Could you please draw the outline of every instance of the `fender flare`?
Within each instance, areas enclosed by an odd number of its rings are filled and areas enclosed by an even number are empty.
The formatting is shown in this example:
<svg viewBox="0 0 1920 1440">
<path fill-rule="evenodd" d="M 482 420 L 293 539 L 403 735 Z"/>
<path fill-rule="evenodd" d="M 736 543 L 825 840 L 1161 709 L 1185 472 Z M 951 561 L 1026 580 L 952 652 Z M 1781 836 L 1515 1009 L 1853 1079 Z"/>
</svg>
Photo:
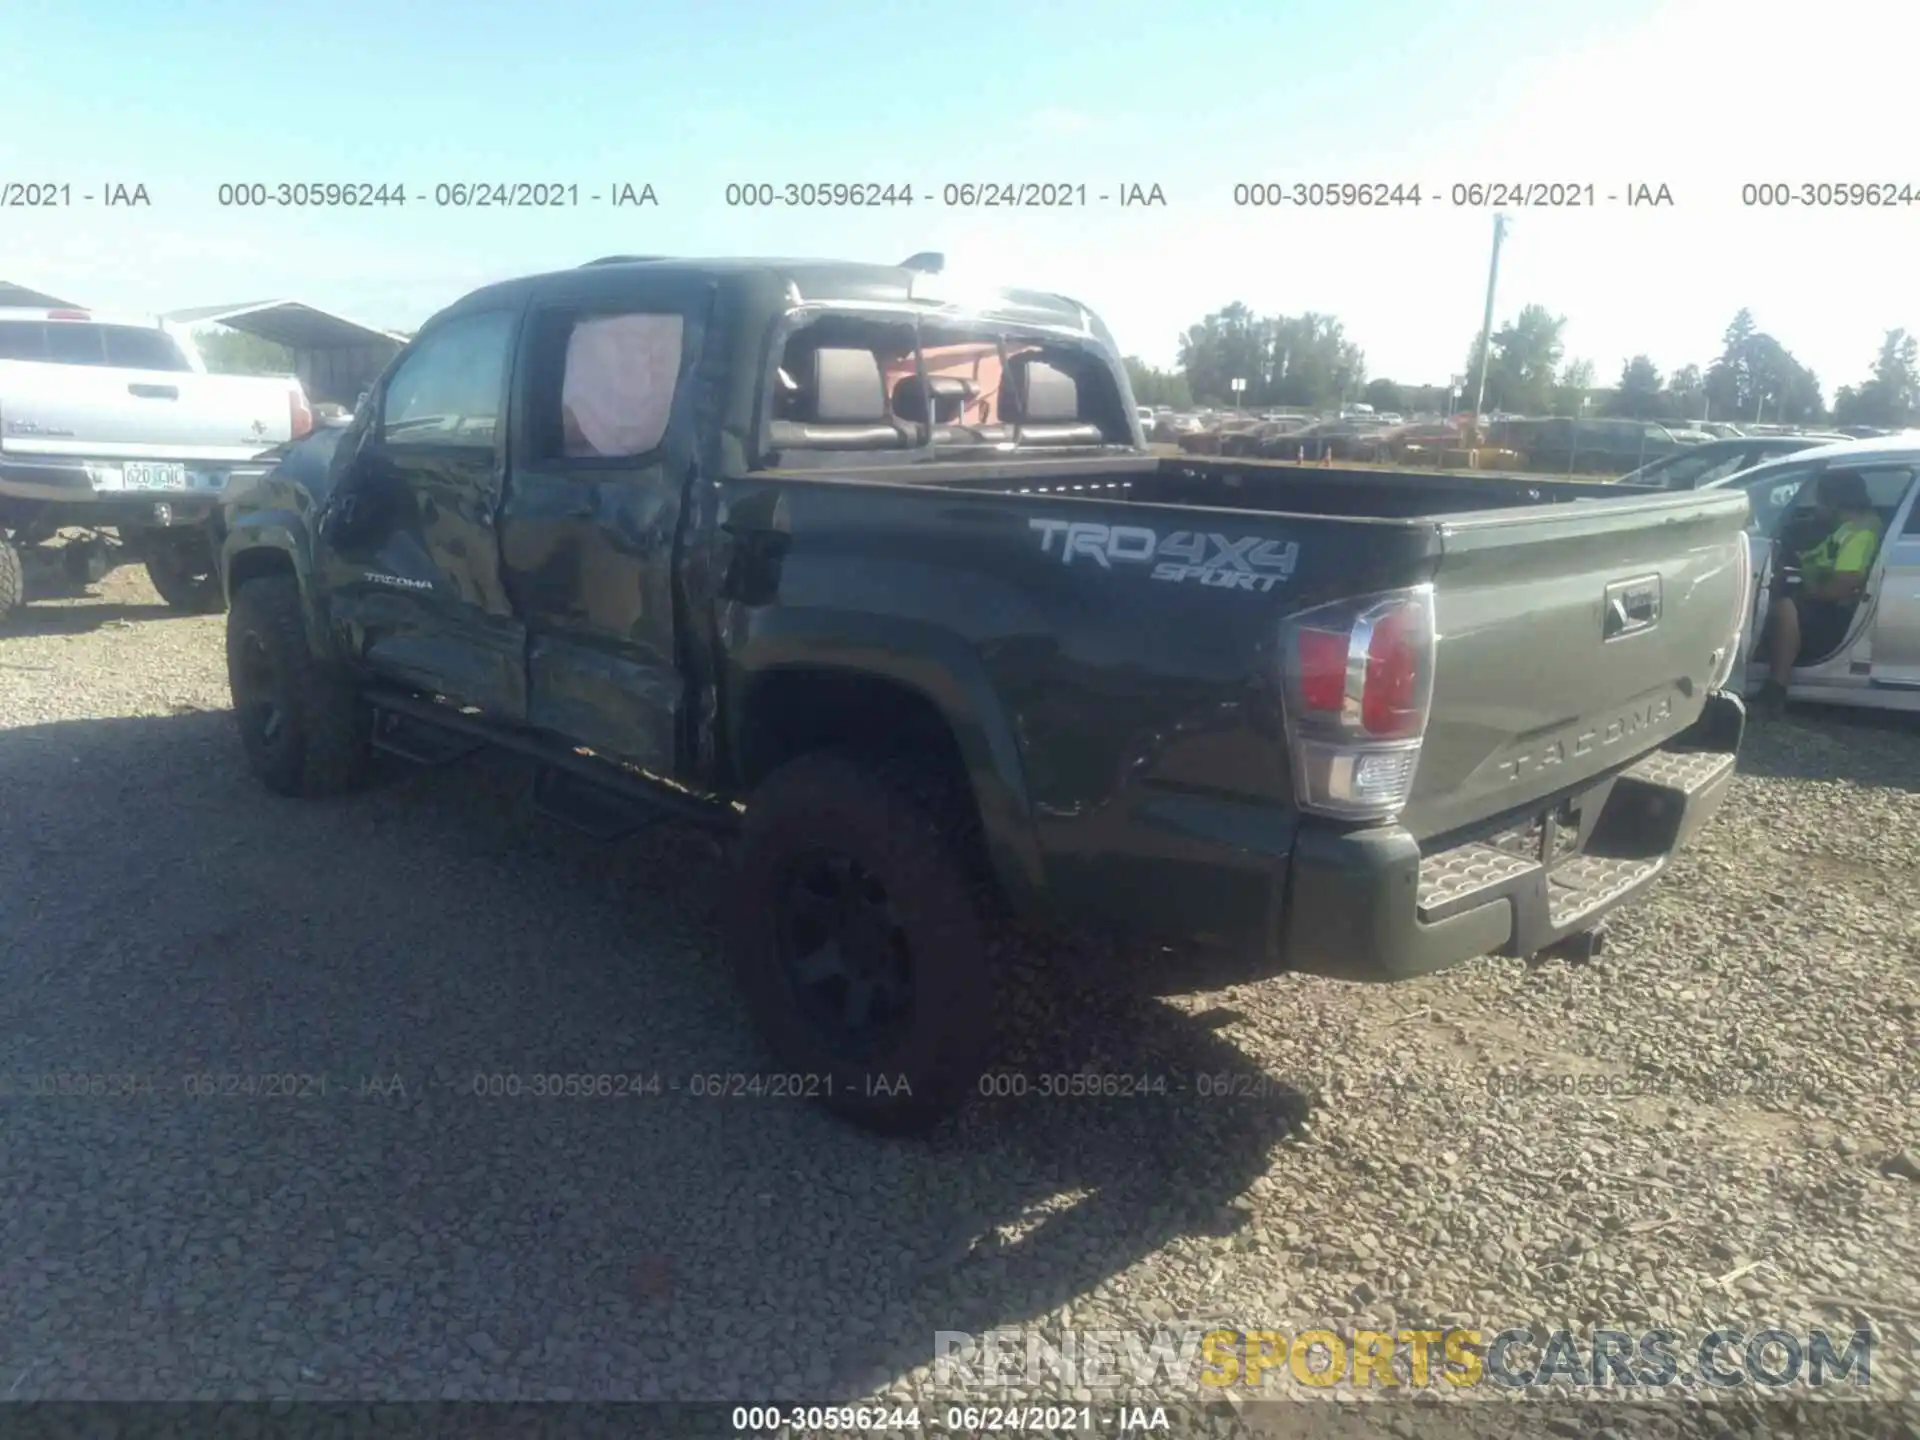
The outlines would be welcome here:
<svg viewBox="0 0 1920 1440">
<path fill-rule="evenodd" d="M 293 510 L 254 511 L 230 522 L 220 552 L 220 575 L 230 607 L 234 598 L 233 576 L 244 557 L 270 553 L 285 558 L 298 584 L 309 642 L 317 655 L 331 654 L 333 646 L 323 599 L 314 585 L 311 536 L 305 521 Z"/>
<path fill-rule="evenodd" d="M 781 609 L 755 616 L 752 634 L 730 648 L 726 741 L 732 754 L 739 755 L 743 717 L 737 700 L 759 680 L 786 670 L 836 671 L 893 684 L 924 699 L 943 720 L 956 742 L 978 812 L 989 860 L 1007 898 L 1021 910 L 1039 905 L 1048 890 L 1020 754 L 1009 716 L 976 649 L 955 632 L 921 621 L 861 612 Z"/>
</svg>

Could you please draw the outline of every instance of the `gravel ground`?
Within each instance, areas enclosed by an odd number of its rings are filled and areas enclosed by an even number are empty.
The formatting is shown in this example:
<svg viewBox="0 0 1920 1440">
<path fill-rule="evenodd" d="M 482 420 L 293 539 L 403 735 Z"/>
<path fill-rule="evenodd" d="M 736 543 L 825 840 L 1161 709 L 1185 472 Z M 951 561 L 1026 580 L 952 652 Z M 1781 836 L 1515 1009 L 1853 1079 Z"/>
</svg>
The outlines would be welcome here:
<svg viewBox="0 0 1920 1440">
<path fill-rule="evenodd" d="M 990 1100 L 926 1142 L 878 1141 L 792 1100 L 695 1097 L 692 1076 L 753 1071 L 760 1062 L 712 943 L 725 872 L 709 845 L 674 827 L 605 849 L 529 815 L 506 767 L 413 773 L 340 804 L 276 801 L 246 777 L 227 712 L 220 619 L 173 616 L 126 570 L 85 598 L 27 609 L 0 643 L 0 1080 L 0 1393 L 12 1398 L 691 1399 L 838 1401 L 885 1394 L 934 1401 L 934 1332 L 1201 1325 L 1534 1325 L 1874 1327 L 1873 1395 L 1914 1394 L 1911 1352 L 1920 1314 L 1920 1136 L 1914 1116 L 1920 995 L 1920 725 L 1803 714 L 1753 733 L 1735 795 L 1705 838 L 1585 965 L 1484 960 L 1399 988 L 1358 988 L 1298 977 L 1165 1001 L 1028 977 L 1018 991 L 1013 1064 L 1030 1075 L 1092 1068 L 1173 1082 L 1164 1096 Z M 643 1098 L 474 1097 L 473 1075 L 660 1075 L 663 1093 Z M 139 1077 L 128 1094 L 34 1094 L 40 1074 Z M 225 1078 L 291 1076 L 295 1095 Z"/>
</svg>

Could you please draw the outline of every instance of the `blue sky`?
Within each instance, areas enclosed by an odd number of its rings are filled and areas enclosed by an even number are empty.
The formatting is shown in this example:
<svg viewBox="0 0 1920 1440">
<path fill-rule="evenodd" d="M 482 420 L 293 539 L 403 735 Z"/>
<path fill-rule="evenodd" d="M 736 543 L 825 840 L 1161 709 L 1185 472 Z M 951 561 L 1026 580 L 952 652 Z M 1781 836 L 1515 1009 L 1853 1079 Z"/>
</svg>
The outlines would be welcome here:
<svg viewBox="0 0 1920 1440">
<path fill-rule="evenodd" d="M 1168 363 L 1183 325 L 1236 297 L 1269 311 L 1338 313 L 1379 375 L 1444 381 L 1479 322 L 1490 216 L 1430 203 L 1415 211 L 1252 213 L 1231 203 L 1236 181 L 1532 179 L 1671 184 L 1672 211 L 1522 212 L 1502 271 L 1501 314 L 1534 299 L 1568 316 L 1568 348 L 1610 378 L 1628 352 L 1646 348 L 1663 367 L 1709 358 L 1732 310 L 1745 303 L 1833 385 L 1863 372 L 1885 326 L 1920 324 L 1912 261 L 1920 212 L 1754 213 L 1737 203 L 1743 179 L 1902 179 L 1909 90 L 1896 44 L 1861 43 L 1889 10 L 1837 0 L 1809 35 L 1805 10 L 1771 5 L 1372 0 L 1181 11 L 1131 0 L 926 7 L 847 0 L 831 7 L 412 0 L 299 7 L 193 0 L 157 7 L 120 0 L 8 0 L 9 31 L 27 41 L 0 51 L 0 180 L 145 183 L 150 210 L 0 210 L 0 275 L 105 308 L 157 309 L 291 295 L 375 322 L 409 327 L 475 283 L 615 252 L 826 254 L 890 260 L 931 247 L 984 276 L 1069 290 L 1103 312 L 1128 350 Z M 465 180 L 652 183 L 659 208 L 541 210 L 236 211 L 216 203 L 222 181 L 401 181 L 414 193 Z M 910 181 L 923 193 L 955 180 L 1160 185 L 1166 209 L 966 212 L 931 204 L 853 211 L 728 209 L 727 181 Z"/>
</svg>

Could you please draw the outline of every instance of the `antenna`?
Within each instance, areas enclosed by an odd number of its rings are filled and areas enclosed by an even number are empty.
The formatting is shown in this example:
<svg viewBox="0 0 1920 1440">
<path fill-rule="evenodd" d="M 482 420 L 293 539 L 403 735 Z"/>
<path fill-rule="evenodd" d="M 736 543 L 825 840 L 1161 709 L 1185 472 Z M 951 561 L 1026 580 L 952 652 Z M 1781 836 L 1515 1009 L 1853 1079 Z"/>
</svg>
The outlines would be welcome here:
<svg viewBox="0 0 1920 1440">
<path fill-rule="evenodd" d="M 939 252 L 919 252 L 902 262 L 900 268 L 931 274 L 943 273 L 944 265 L 944 255 Z"/>
</svg>

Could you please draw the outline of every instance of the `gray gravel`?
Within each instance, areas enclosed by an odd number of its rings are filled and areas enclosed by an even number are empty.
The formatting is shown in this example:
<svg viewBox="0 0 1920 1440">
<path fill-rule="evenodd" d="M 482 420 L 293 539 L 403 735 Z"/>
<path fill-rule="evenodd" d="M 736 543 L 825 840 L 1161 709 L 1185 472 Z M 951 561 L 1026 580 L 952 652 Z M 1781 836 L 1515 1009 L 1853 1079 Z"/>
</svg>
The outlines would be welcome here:
<svg viewBox="0 0 1920 1440">
<path fill-rule="evenodd" d="M 1096 1069 L 1174 1081 L 1161 1097 L 991 1101 L 927 1142 L 877 1141 L 793 1100 L 695 1097 L 692 1076 L 752 1071 L 761 1062 L 714 950 L 725 872 L 708 845 L 675 827 L 605 850 L 528 815 L 509 767 L 410 774 L 347 802 L 302 805 L 270 798 L 245 775 L 227 711 L 219 619 L 171 616 L 131 570 L 86 598 L 26 610 L 0 644 L 0 1054 L 0 1388 L 10 1398 L 844 1399 L 930 1396 L 936 1330 L 1406 1324 L 1875 1327 L 1874 1394 L 1913 1390 L 1908 1359 L 1919 1317 L 1920 726 L 1805 714 L 1754 733 L 1735 796 L 1709 833 L 1587 966 L 1483 960 L 1418 983 L 1369 989 L 1293 977 L 1169 1002 L 1032 977 L 1021 985 L 1013 1046 L 1028 1073 Z M 640 1098 L 474 1098 L 471 1076 L 660 1075 L 662 1094 Z M 47 1075 L 103 1076 L 107 1094 L 28 1094 Z M 285 1074 L 308 1094 L 190 1093 Z M 1235 1077 L 1241 1098 L 1200 1097 L 1201 1075 Z M 1584 1084 L 1607 1094 L 1492 1093 Z"/>
</svg>

